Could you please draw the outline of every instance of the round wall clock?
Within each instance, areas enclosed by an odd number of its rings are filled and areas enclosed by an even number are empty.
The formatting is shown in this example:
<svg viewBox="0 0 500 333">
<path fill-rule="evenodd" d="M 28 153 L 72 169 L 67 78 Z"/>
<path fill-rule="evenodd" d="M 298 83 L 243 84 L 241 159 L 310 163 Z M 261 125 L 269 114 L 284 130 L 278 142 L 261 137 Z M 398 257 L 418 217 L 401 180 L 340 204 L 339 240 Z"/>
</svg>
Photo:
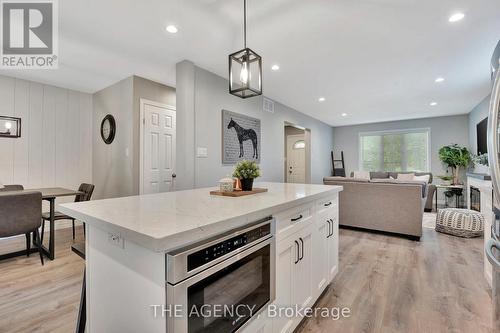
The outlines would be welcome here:
<svg viewBox="0 0 500 333">
<path fill-rule="evenodd" d="M 100 129 L 102 140 L 107 144 L 111 144 L 113 141 L 115 137 L 116 129 L 116 123 L 114 118 L 111 114 L 107 114 L 104 118 L 101 123 L 101 131 Z"/>
</svg>

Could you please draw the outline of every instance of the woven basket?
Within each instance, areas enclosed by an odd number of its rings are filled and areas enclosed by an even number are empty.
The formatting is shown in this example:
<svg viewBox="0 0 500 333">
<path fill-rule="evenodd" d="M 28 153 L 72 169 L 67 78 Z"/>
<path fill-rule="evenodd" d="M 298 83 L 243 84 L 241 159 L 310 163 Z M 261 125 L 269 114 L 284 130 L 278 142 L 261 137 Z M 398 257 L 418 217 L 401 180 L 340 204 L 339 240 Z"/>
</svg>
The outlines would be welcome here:
<svg viewBox="0 0 500 333">
<path fill-rule="evenodd" d="M 484 218 L 482 214 L 475 211 L 464 209 L 447 208 L 438 210 L 435 230 L 438 232 L 444 233 L 460 237 L 468 238 L 479 237 L 483 235 L 484 225 Z"/>
</svg>

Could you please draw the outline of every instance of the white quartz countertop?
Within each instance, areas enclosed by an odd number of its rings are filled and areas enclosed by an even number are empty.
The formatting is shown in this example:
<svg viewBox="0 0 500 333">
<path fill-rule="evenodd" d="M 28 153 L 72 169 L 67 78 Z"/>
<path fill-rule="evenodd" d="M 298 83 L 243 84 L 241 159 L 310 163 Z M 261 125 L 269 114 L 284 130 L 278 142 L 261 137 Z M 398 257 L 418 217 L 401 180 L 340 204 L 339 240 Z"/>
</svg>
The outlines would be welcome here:
<svg viewBox="0 0 500 333">
<path fill-rule="evenodd" d="M 208 193 L 215 188 L 208 188 L 99 200 L 77 203 L 67 203 L 58 205 L 58 210 L 79 220 L 113 233 L 118 233 L 125 239 L 157 252 L 167 251 L 199 241 L 287 209 L 342 191 L 342 186 L 276 183 L 258 183 L 253 186 L 268 188 L 268 192 L 240 197 L 231 197 L 213 196 Z"/>
</svg>

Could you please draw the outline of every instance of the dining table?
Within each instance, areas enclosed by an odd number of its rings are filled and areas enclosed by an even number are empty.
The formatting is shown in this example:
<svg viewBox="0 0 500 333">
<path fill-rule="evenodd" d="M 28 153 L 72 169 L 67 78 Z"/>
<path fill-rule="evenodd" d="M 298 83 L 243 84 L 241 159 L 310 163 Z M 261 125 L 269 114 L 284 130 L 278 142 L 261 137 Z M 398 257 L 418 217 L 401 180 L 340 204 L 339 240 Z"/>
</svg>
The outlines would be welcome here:
<svg viewBox="0 0 500 333">
<path fill-rule="evenodd" d="M 48 201 L 49 203 L 50 220 L 49 237 L 49 241 L 48 248 L 43 245 L 43 243 L 41 247 L 43 252 L 50 260 L 54 260 L 55 256 L 55 225 L 54 221 L 55 213 L 55 204 L 56 198 L 63 197 L 71 196 L 75 196 L 85 194 L 82 192 L 77 190 L 73 190 L 60 187 L 52 187 L 50 188 L 37 188 L 22 190 L 25 191 L 34 191 L 41 192 L 42 196 L 42 200 Z"/>
</svg>

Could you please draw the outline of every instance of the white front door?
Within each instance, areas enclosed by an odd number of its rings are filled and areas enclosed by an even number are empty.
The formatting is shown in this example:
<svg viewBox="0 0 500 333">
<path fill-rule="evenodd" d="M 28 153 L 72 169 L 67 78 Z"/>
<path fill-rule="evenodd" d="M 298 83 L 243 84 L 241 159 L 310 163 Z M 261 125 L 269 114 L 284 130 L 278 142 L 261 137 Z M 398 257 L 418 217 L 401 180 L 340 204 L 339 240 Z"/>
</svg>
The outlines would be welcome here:
<svg viewBox="0 0 500 333">
<path fill-rule="evenodd" d="M 176 113 L 174 109 L 168 106 L 153 102 L 141 99 L 141 114 L 143 115 L 142 146 L 141 156 L 142 162 L 141 194 L 155 193 L 172 191 L 174 178 L 176 138 Z"/>
<path fill-rule="evenodd" d="M 288 183 L 305 183 L 305 146 L 304 135 L 288 135 L 287 138 L 287 164 L 286 177 Z"/>
</svg>

